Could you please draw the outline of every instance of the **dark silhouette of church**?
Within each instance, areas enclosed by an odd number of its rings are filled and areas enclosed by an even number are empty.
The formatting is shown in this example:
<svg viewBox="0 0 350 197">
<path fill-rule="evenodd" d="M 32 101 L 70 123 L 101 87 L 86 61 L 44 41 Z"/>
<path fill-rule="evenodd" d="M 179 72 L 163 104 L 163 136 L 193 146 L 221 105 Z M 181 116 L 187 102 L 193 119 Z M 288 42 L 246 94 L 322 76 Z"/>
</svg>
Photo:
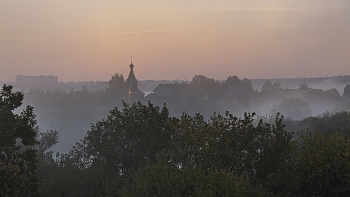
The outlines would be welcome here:
<svg viewBox="0 0 350 197">
<path fill-rule="evenodd" d="M 131 60 L 130 68 L 130 72 L 127 79 L 126 80 L 125 84 L 126 88 L 125 97 L 127 102 L 131 103 L 132 102 L 136 102 L 141 101 L 141 102 L 145 101 L 145 94 L 137 87 L 138 83 L 134 73 L 134 66 Z"/>
</svg>

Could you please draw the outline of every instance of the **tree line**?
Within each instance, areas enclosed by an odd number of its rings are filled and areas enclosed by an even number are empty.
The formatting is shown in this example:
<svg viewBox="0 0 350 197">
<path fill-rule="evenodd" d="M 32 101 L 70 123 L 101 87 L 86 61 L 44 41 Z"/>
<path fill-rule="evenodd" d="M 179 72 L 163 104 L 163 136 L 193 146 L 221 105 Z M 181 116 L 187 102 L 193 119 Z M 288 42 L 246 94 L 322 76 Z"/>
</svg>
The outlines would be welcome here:
<svg viewBox="0 0 350 197">
<path fill-rule="evenodd" d="M 328 111 L 332 113 L 350 109 L 350 84 L 345 86 L 342 96 L 337 89 L 333 88 L 324 91 L 320 89 L 312 89 L 305 83 L 300 84 L 299 88 L 295 89 L 286 89 L 281 87 L 281 83 L 268 80 L 263 84 L 260 92 L 252 85 L 252 81 L 246 78 L 242 79 L 236 76 L 228 76 L 226 80 L 220 81 L 201 75 L 195 75 L 189 84 L 176 84 L 176 90 L 175 95 L 168 99 L 164 98 L 159 103 L 151 99 L 151 102 L 161 106 L 165 101 L 172 115 L 180 117 L 184 110 L 190 114 L 200 113 L 207 117 L 211 115 L 213 111 L 223 113 L 227 111 L 234 113 L 240 113 L 246 111 L 256 111 L 259 115 L 268 114 L 274 114 L 279 111 L 287 117 L 298 120 Z M 45 92 L 37 89 L 33 89 L 25 94 L 25 103 L 32 105 L 38 111 L 48 111 L 48 109 L 69 109 L 74 108 L 83 109 L 92 108 L 98 110 L 105 109 L 106 112 L 113 107 L 117 106 L 121 107 L 122 100 L 126 100 L 126 93 L 125 80 L 122 74 L 115 73 L 110 80 L 107 87 L 102 90 L 90 90 L 86 87 L 79 91 L 66 91 L 60 90 Z M 232 87 L 240 84 L 245 84 L 244 91 L 238 93 L 233 91 L 233 97 L 229 92 Z M 145 105 L 149 99 L 145 98 L 143 102 Z M 83 112 L 86 114 L 90 112 Z"/>
<path fill-rule="evenodd" d="M 170 116 L 167 106 L 159 107 L 150 103 L 144 104 L 140 102 L 131 104 L 123 103 L 121 107 L 113 108 L 107 117 L 93 125 L 82 140 L 75 145 L 68 154 L 53 153 L 50 149 L 58 140 L 58 131 L 41 132 L 35 125 L 35 116 L 29 106 L 19 115 L 12 112 L 21 105 L 23 94 L 12 91 L 12 86 L 4 86 L 0 93 L 0 125 L 1 129 L 0 186 L 1 196 L 173 196 L 347 196 L 350 184 L 350 139 L 346 128 L 332 131 L 326 135 L 316 131 L 305 130 L 293 133 L 286 129 L 284 117 L 277 113 L 271 120 L 259 119 L 255 113 L 246 113 L 241 117 L 237 117 L 227 112 L 223 114 L 212 114 L 208 120 L 200 114 L 191 115 L 184 113 L 179 117 Z M 338 119 L 332 115 L 330 119 Z"/>
</svg>

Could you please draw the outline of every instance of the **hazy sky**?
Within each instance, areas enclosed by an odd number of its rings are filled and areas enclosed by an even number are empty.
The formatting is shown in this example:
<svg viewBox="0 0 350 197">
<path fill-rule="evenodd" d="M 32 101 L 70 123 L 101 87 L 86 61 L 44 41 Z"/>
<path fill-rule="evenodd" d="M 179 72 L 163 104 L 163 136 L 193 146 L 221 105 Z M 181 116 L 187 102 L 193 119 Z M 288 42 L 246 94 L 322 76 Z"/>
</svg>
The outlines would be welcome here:
<svg viewBox="0 0 350 197">
<path fill-rule="evenodd" d="M 126 1 L 114 0 L 0 0 L 0 81 L 14 80 L 16 75 L 57 75 L 60 81 L 109 80 L 114 73 L 121 73 L 127 76 L 129 71 L 130 57 L 133 56 L 136 77 L 141 80 L 152 79 L 191 79 L 196 73 L 217 79 L 224 79 L 230 75 L 236 75 L 242 78 L 312 77 L 350 74 L 350 0 L 344 0 L 214 0 L 154 0 L 142 1 L 130 0 Z"/>
</svg>

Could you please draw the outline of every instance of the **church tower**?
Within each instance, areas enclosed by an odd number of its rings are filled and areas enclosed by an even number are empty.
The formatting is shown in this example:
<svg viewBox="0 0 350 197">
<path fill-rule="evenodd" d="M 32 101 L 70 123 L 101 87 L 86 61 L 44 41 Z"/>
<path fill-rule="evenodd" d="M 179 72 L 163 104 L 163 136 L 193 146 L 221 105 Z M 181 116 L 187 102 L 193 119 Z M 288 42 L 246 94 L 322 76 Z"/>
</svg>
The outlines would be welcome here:
<svg viewBox="0 0 350 197">
<path fill-rule="evenodd" d="M 133 90 L 137 89 L 137 83 L 138 83 L 133 70 L 134 66 L 131 60 L 131 63 L 129 67 L 130 67 L 130 71 L 127 79 L 126 80 L 126 89 L 129 90 Z"/>
<path fill-rule="evenodd" d="M 139 90 L 137 86 L 138 82 L 135 76 L 134 71 L 134 66 L 131 59 L 130 70 L 130 71 L 125 83 L 126 87 L 126 94 L 125 94 L 127 103 L 128 102 L 134 102 L 141 101 L 145 100 L 145 94 L 140 90 Z"/>
</svg>

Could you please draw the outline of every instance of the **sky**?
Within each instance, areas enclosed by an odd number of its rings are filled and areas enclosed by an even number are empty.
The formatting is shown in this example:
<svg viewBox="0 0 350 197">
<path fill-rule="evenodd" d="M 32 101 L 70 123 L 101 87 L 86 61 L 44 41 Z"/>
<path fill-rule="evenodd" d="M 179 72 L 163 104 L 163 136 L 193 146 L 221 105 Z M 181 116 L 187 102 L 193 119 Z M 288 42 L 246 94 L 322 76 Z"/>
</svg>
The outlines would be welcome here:
<svg viewBox="0 0 350 197">
<path fill-rule="evenodd" d="M 53 75 L 58 76 L 59 81 L 108 81 L 115 72 L 127 76 L 132 55 L 135 75 L 140 80 L 159 80 L 168 79 L 191 80 L 194 75 L 202 75 L 219 80 L 235 75 L 241 78 L 275 78 L 318 77 L 344 75 L 350 75 L 350 0 L 344 0 L 228 0 L 150 0 L 146 1 L 136 0 L 33 0 L 29 1 L 13 0 L 0 0 L 0 81 L 13 81 L 16 75 Z"/>
</svg>

